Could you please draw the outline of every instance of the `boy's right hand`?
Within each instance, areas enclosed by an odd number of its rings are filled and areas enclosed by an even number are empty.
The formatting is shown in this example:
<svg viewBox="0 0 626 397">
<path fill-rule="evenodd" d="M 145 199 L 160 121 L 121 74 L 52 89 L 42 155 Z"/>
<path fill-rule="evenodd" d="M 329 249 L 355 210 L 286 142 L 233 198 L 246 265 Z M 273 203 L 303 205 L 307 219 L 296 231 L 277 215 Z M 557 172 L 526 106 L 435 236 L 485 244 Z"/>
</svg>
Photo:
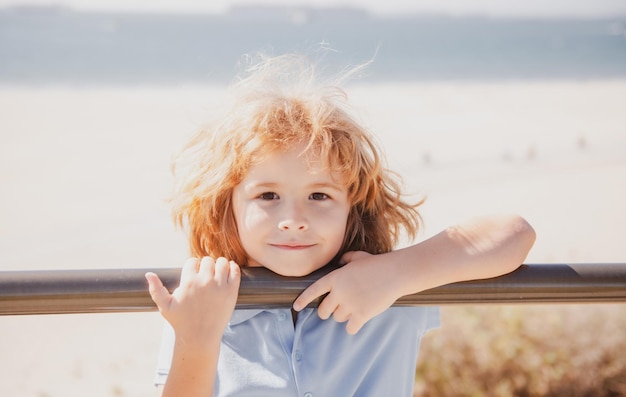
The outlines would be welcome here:
<svg viewBox="0 0 626 397">
<path fill-rule="evenodd" d="M 211 341 L 219 341 L 236 305 L 240 282 L 240 268 L 236 263 L 221 257 L 216 260 L 210 257 L 205 257 L 200 260 L 196 258 L 191 258 L 186 261 L 182 269 L 179 287 L 170 294 L 156 274 L 151 272 L 145 274 L 149 284 L 149 291 L 152 299 L 165 319 L 171 324 L 175 331 L 177 342 L 200 348 Z"/>
</svg>

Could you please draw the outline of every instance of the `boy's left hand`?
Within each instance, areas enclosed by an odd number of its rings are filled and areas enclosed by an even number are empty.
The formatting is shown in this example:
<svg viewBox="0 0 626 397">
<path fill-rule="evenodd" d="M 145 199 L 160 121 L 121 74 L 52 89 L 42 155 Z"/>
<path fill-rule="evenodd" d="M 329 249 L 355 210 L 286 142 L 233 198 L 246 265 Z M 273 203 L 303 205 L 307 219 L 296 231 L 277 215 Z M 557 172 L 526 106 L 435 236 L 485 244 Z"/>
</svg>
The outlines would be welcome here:
<svg viewBox="0 0 626 397">
<path fill-rule="evenodd" d="M 389 254 L 374 255 L 361 251 L 352 251 L 344 254 L 339 262 L 344 266 L 324 276 L 305 289 L 295 301 L 293 305 L 294 310 L 300 311 L 315 299 L 327 293 L 329 293 L 318 306 L 318 316 L 326 321 L 332 314 L 336 322 L 343 322 L 347 321 L 346 330 L 349 334 L 356 334 L 366 322 L 389 308 L 400 296 L 397 291 L 396 285 L 399 276 L 383 257 Z"/>
</svg>

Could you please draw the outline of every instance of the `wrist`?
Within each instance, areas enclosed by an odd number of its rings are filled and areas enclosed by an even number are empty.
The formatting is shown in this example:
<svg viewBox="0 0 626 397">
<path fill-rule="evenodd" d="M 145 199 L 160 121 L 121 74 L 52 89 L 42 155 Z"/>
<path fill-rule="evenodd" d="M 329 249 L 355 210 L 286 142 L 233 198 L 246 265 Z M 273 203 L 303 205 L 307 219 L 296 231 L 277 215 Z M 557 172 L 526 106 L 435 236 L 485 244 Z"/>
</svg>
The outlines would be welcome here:
<svg viewBox="0 0 626 397">
<path fill-rule="evenodd" d="M 393 268 L 392 272 L 395 275 L 393 288 L 397 291 L 398 299 L 404 296 L 414 294 L 440 285 L 436 280 L 439 269 L 432 269 L 428 260 L 428 256 L 418 251 L 415 246 L 411 246 L 388 253 L 392 256 L 390 264 Z"/>
<path fill-rule="evenodd" d="M 190 335 L 175 333 L 175 348 L 180 351 L 186 353 L 186 355 L 195 355 L 212 354 L 217 349 L 219 349 L 221 341 L 222 335 L 216 333 L 208 334 L 190 334 Z"/>
<path fill-rule="evenodd" d="M 407 266 L 408 260 L 406 253 L 402 249 L 383 254 L 387 256 L 386 263 L 384 271 L 391 276 L 391 280 L 389 282 L 389 289 L 394 292 L 396 300 L 406 295 L 412 294 L 416 292 L 416 281 L 420 277 L 415 277 L 410 273 L 414 270 L 415 266 Z"/>
</svg>

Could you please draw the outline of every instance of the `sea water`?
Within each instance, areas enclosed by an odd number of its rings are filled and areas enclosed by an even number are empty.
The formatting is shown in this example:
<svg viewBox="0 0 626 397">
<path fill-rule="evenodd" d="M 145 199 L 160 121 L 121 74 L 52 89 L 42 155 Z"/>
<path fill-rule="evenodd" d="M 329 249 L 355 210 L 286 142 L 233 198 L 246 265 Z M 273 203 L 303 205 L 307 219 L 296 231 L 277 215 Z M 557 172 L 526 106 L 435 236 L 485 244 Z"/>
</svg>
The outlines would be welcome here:
<svg viewBox="0 0 626 397">
<path fill-rule="evenodd" d="M 225 14 L 137 14 L 80 12 L 69 9 L 49 7 L 0 8 L 0 83 L 37 83 L 104 84 L 230 82 L 243 54 L 299 52 L 314 53 L 322 48 L 330 48 L 323 62 L 337 69 L 374 60 L 362 77 L 366 80 L 382 81 L 427 80 L 437 79 L 598 78 L 626 76 L 626 15 L 596 19 L 525 19 L 412 15 L 389 17 L 370 15 L 359 9 L 333 8 L 327 9 L 270 7 L 236 8 Z"/>
</svg>

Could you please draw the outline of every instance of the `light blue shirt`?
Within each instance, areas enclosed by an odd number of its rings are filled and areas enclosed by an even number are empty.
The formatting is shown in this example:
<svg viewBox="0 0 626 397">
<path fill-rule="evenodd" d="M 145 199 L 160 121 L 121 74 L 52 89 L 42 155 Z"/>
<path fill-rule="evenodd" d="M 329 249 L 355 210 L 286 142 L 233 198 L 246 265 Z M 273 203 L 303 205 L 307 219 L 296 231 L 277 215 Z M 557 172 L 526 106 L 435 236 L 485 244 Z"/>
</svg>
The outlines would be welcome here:
<svg viewBox="0 0 626 397">
<path fill-rule="evenodd" d="M 393 307 L 366 323 L 356 335 L 347 334 L 344 323 L 319 319 L 315 309 L 308 308 L 299 313 L 295 327 L 292 320 L 290 309 L 235 310 L 222 339 L 214 396 L 326 397 L 331 396 L 412 396 L 416 363 L 421 337 L 426 331 L 439 325 L 439 313 L 436 307 Z M 172 328 L 168 325 L 165 329 L 157 367 L 156 385 L 165 384 L 173 353 L 174 335 Z"/>
</svg>

